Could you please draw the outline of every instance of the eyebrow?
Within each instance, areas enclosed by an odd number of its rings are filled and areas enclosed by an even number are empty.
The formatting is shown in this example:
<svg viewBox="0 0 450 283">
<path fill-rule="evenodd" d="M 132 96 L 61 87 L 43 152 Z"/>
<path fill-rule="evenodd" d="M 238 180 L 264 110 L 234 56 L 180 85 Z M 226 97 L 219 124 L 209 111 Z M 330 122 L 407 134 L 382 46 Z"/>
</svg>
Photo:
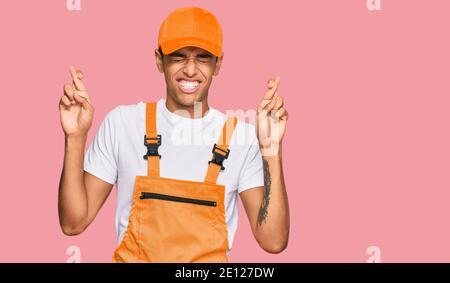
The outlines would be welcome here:
<svg viewBox="0 0 450 283">
<path fill-rule="evenodd" d="M 180 52 L 176 51 L 171 53 L 168 55 L 175 57 L 186 57 L 186 55 Z M 209 58 L 214 57 L 211 54 L 207 53 L 199 53 L 201 54 L 197 54 L 196 57 Z"/>
</svg>

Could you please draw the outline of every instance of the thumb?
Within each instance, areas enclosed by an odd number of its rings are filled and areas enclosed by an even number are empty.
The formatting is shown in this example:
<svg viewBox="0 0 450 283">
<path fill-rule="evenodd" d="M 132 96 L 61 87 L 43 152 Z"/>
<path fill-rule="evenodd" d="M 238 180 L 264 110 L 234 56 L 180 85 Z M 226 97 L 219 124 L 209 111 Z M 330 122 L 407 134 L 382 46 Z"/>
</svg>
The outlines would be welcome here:
<svg viewBox="0 0 450 283">
<path fill-rule="evenodd" d="M 74 96 L 73 96 L 76 102 L 79 103 L 84 110 L 91 111 L 92 109 L 92 107 L 86 98 L 81 96 L 75 92 L 74 91 Z"/>
</svg>

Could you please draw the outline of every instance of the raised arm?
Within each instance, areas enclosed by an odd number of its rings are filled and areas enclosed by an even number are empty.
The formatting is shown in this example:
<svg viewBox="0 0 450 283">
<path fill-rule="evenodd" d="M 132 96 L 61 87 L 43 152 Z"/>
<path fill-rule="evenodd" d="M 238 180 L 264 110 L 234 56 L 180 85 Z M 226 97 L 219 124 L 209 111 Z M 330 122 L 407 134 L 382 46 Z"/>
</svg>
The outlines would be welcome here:
<svg viewBox="0 0 450 283">
<path fill-rule="evenodd" d="M 64 95 L 60 98 L 59 106 L 61 123 L 65 136 L 65 151 L 62 171 L 59 184 L 58 207 L 60 225 L 64 234 L 69 235 L 76 235 L 82 233 L 93 220 L 110 193 L 113 185 L 110 184 L 84 171 L 83 167 L 84 161 L 84 151 L 88 132 L 92 124 L 94 110 L 84 84 L 82 80 L 83 74 L 71 67 L 70 71 L 73 83 L 64 85 Z"/>
<path fill-rule="evenodd" d="M 288 116 L 286 109 L 283 106 L 283 99 L 277 95 L 278 84 L 280 79 L 278 77 L 269 81 L 268 86 L 268 91 L 264 96 L 258 108 L 256 122 L 256 127 L 262 158 L 264 178 L 264 186 L 250 189 L 240 193 L 240 196 L 246 211 L 255 237 L 261 247 L 268 252 L 273 253 L 279 253 L 287 247 L 289 236 L 290 225 L 288 199 L 284 179 L 282 157 L 282 140 L 285 133 Z"/>
</svg>

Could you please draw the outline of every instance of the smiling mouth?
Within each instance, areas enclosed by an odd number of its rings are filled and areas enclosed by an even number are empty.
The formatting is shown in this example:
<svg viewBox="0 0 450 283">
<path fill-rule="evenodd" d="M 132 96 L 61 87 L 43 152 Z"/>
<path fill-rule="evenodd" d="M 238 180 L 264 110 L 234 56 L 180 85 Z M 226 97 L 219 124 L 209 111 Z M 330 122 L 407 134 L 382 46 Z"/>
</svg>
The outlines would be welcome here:
<svg viewBox="0 0 450 283">
<path fill-rule="evenodd" d="M 177 82 L 179 89 L 184 93 L 190 94 L 196 92 L 201 84 L 201 82 L 199 81 L 189 81 L 182 79 L 181 79 L 177 81 Z"/>
</svg>

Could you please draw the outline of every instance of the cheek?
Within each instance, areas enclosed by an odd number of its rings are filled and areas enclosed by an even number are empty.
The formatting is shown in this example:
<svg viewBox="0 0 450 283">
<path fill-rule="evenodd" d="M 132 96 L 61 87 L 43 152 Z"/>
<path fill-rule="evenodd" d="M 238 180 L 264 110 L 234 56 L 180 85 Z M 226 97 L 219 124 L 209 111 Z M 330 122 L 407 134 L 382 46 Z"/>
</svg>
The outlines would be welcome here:
<svg viewBox="0 0 450 283">
<path fill-rule="evenodd" d="M 164 73 L 165 77 L 166 84 L 170 87 L 173 87 L 177 85 L 174 85 L 176 81 L 175 80 L 175 73 L 172 71 L 168 69 L 166 69 Z"/>
<path fill-rule="evenodd" d="M 202 76 L 207 82 L 207 84 L 210 84 L 214 75 L 214 70 L 212 69 L 207 69 L 209 70 L 205 70 L 201 71 L 202 75 Z"/>
</svg>

